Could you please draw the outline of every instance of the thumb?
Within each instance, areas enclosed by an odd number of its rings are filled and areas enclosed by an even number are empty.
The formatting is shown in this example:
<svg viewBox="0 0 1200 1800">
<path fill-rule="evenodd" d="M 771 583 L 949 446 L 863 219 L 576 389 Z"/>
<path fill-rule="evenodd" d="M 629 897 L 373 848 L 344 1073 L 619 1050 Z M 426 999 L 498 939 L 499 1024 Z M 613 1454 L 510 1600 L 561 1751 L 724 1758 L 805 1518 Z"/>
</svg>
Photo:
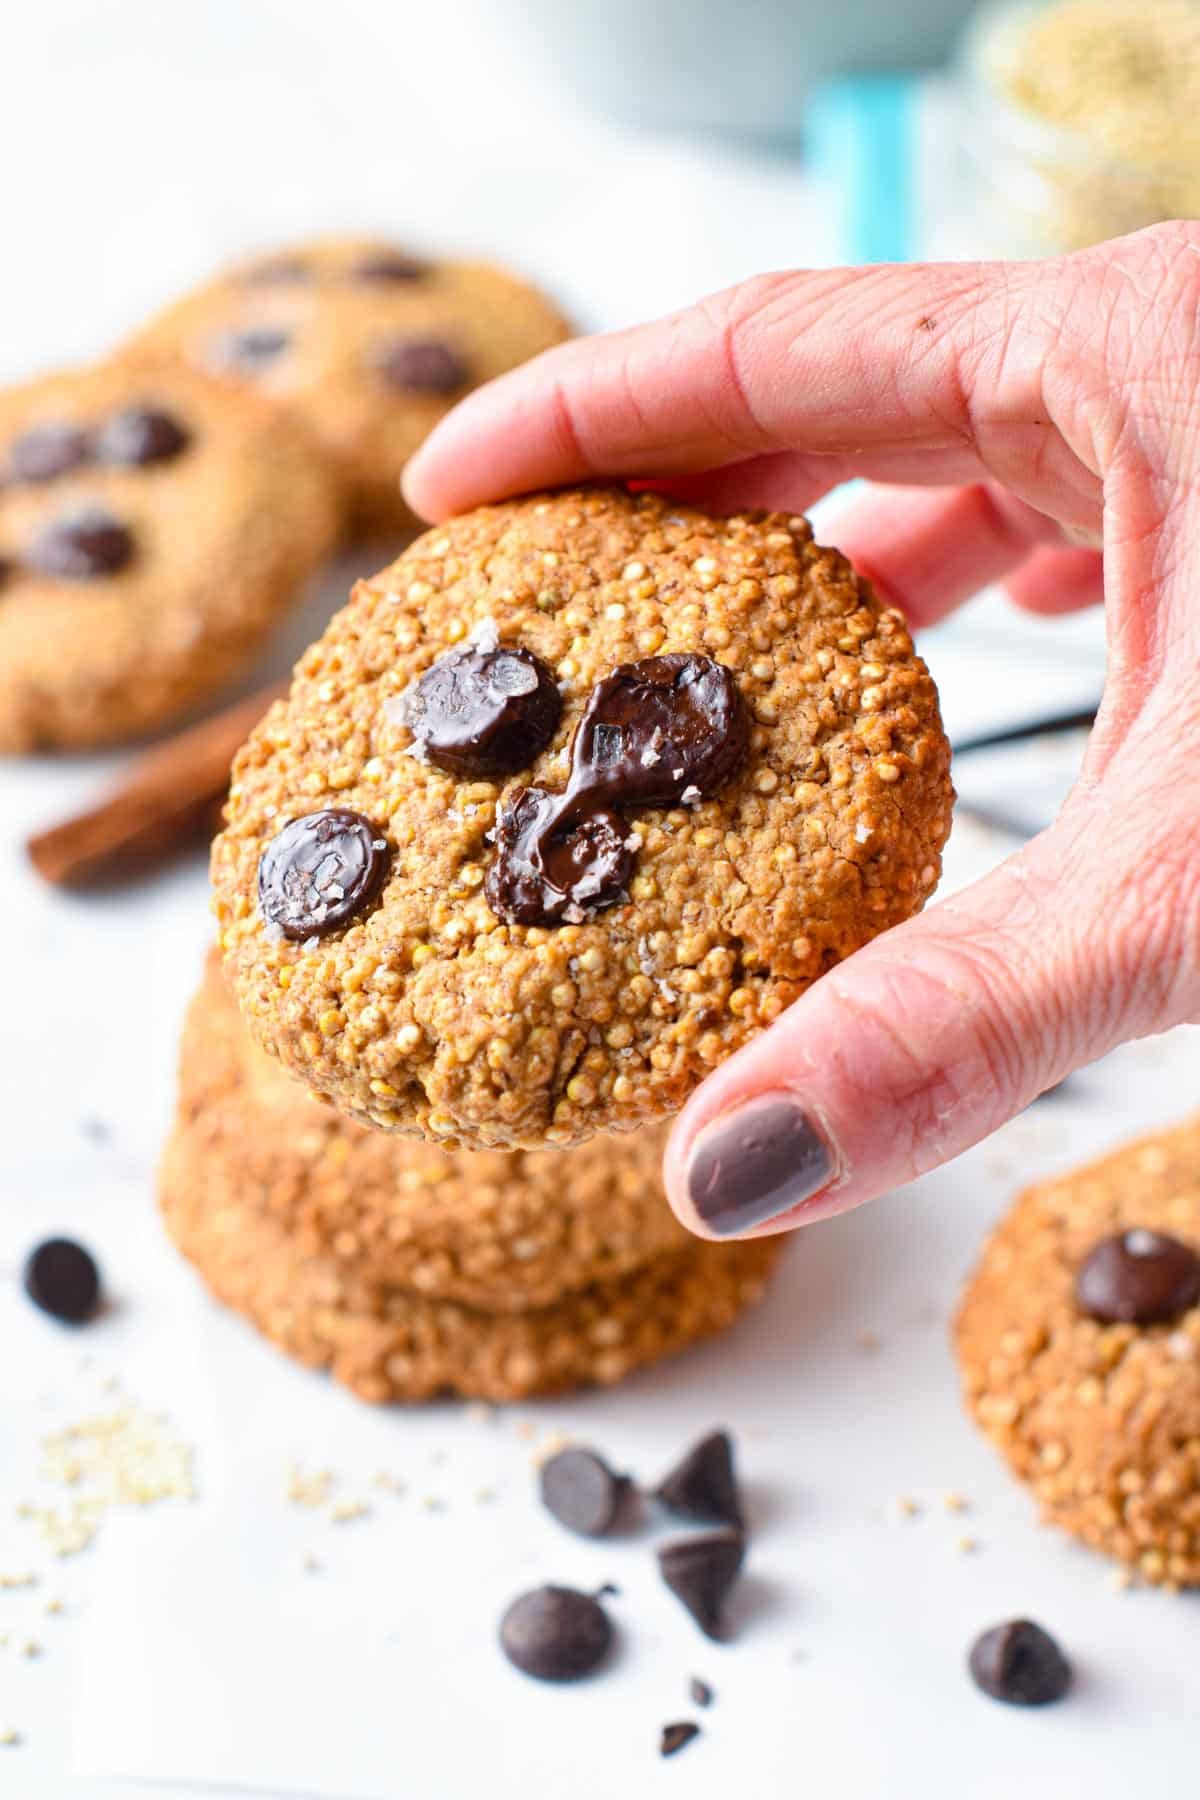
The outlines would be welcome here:
<svg viewBox="0 0 1200 1800">
<path fill-rule="evenodd" d="M 1102 833 L 1093 801 L 1066 808 L 1057 825 L 981 882 L 879 938 L 820 979 L 766 1032 L 708 1078 L 676 1123 L 666 1158 L 667 1193 L 684 1224 L 704 1237 L 785 1230 L 850 1208 L 951 1159 L 1003 1123 L 1048 1086 L 1126 1038 L 1177 1022 L 1181 997 L 1160 907 L 1143 880 L 1145 846 L 1115 847 L 1112 818 Z"/>
</svg>

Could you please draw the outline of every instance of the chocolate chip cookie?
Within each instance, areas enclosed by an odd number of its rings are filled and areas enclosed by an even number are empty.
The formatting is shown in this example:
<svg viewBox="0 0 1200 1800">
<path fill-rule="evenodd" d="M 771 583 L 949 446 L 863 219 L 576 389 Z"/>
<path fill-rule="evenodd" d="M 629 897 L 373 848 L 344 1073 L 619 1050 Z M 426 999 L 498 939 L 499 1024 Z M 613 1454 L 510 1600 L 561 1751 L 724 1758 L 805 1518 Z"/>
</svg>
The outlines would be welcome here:
<svg viewBox="0 0 1200 1800">
<path fill-rule="evenodd" d="M 364 583 L 300 663 L 290 697 L 268 714 L 236 762 L 226 829 L 214 848 L 215 903 L 226 961 L 251 1030 L 320 1096 L 380 1126 L 474 1147 L 568 1145 L 604 1129 L 628 1129 L 673 1114 L 708 1070 L 773 1020 L 826 969 L 924 904 L 937 882 L 953 797 L 935 687 L 904 626 L 836 551 L 817 547 L 803 518 L 747 514 L 721 520 L 654 495 L 595 488 L 484 508 L 430 531 L 378 577 Z"/>
<path fill-rule="evenodd" d="M 58 375 L 0 393 L 0 752 L 90 747 L 123 741 L 154 729 L 211 695 L 246 665 L 337 538 L 340 502 L 319 452 L 271 407 L 183 369 L 107 365 Z"/>
<path fill-rule="evenodd" d="M 211 968 L 184 1030 L 178 1117 L 160 1172 L 160 1200 L 168 1231 L 214 1292 L 300 1362 L 325 1368 L 369 1401 L 421 1400 L 445 1391 L 500 1401 L 592 1383 L 608 1383 L 728 1326 L 760 1294 L 779 1250 L 779 1240 L 731 1246 L 701 1244 L 682 1231 L 667 1208 L 658 1171 L 661 1134 L 609 1139 L 570 1152 L 453 1154 L 367 1129 L 317 1104 L 248 1041 L 222 977 Z"/>
<path fill-rule="evenodd" d="M 966 1402 L 975 1419 L 1038 1498 L 1045 1518 L 1132 1566 L 1148 1581 L 1179 1586 L 1200 1584 L 1200 1117 L 1180 1127 L 1131 1143 L 1085 1168 L 1025 1190 L 991 1237 L 960 1304 L 955 1333 Z"/>
<path fill-rule="evenodd" d="M 438 420 L 462 395 L 567 337 L 569 327 L 541 294 L 506 272 L 486 265 L 419 257 L 388 242 L 370 238 L 330 238 L 256 256 L 170 307 L 135 338 L 130 351 L 166 353 L 238 385 L 251 387 L 292 408 L 324 446 L 343 485 L 357 530 L 364 533 L 410 530 L 414 522 L 399 493 L 403 465 Z"/>
</svg>

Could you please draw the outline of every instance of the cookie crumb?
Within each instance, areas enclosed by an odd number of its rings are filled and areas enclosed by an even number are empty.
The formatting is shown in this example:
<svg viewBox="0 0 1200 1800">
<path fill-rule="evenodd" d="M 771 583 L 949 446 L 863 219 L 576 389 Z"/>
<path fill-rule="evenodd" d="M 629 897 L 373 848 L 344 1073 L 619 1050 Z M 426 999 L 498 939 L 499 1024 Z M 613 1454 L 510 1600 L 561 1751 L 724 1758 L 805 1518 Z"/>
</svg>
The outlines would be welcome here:
<svg viewBox="0 0 1200 1800">
<path fill-rule="evenodd" d="M 971 1535 L 962 1535 L 955 1542 L 955 1549 L 961 1554 L 971 1554 L 976 1552 L 980 1547 L 978 1540 Z"/>
<path fill-rule="evenodd" d="M 362 1499 L 346 1498 L 335 1502 L 329 1507 L 328 1518 L 333 1523 L 348 1523 L 369 1515 L 371 1509 Z"/>
<path fill-rule="evenodd" d="M 2 1726 L 0 1730 L 0 1746 L 16 1746 L 21 1744 L 23 1740 L 20 1733 L 13 1726 Z"/>
<path fill-rule="evenodd" d="M 920 1504 L 910 1496 L 902 1495 L 897 1498 L 896 1509 L 900 1517 L 909 1519 L 919 1516 L 921 1511 Z"/>
<path fill-rule="evenodd" d="M 952 1513 L 960 1514 L 969 1510 L 971 1502 L 962 1493 L 956 1490 L 949 1490 L 943 1497 L 943 1503 L 946 1510 Z"/>
<path fill-rule="evenodd" d="M 293 1504 L 316 1508 L 323 1506 L 329 1501 L 335 1477 L 330 1469 L 323 1469 L 307 1473 L 299 1464 L 289 1464 L 285 1498 Z"/>
</svg>

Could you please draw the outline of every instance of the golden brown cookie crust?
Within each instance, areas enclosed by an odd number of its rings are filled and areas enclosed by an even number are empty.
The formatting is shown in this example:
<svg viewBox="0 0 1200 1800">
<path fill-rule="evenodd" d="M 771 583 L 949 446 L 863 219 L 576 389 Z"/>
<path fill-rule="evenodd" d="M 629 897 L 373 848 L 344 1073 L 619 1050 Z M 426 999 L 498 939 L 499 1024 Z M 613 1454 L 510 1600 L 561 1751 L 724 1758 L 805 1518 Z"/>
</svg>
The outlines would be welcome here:
<svg viewBox="0 0 1200 1800">
<path fill-rule="evenodd" d="M 1171 1322 L 1146 1326 L 1101 1323 L 1082 1314 L 1073 1299 L 1076 1270 L 1099 1239 L 1137 1226 L 1168 1233 L 1200 1250 L 1200 1122 L 1199 1117 L 1176 1129 L 1142 1138 L 1083 1168 L 1023 1191 L 990 1238 L 958 1309 L 955 1336 L 966 1404 L 976 1421 L 1038 1498 L 1044 1518 L 1137 1569 L 1147 1581 L 1178 1585 L 1200 1584 L 1200 1305 Z"/>
<path fill-rule="evenodd" d="M 188 1013 L 182 1040 L 173 1184 L 188 1184 L 215 1207 L 233 1204 L 276 1225 L 306 1258 L 323 1259 L 348 1281 L 365 1271 L 373 1283 L 497 1312 L 541 1307 L 596 1282 L 608 1282 L 692 1241 L 667 1206 L 659 1168 L 666 1135 L 658 1129 L 610 1140 L 598 1139 L 573 1151 L 446 1153 L 438 1147 L 370 1129 L 316 1101 L 251 1042 L 215 955 Z"/>
<path fill-rule="evenodd" d="M 289 335 L 288 347 L 252 372 L 225 371 L 226 378 L 291 407 L 320 441 L 340 476 L 358 532 L 410 530 L 415 521 L 400 496 L 399 481 L 404 464 L 441 417 L 462 395 L 568 337 L 570 328 L 558 310 L 538 291 L 505 271 L 488 265 L 429 259 L 417 280 L 393 282 L 355 280 L 353 270 L 370 259 L 401 253 L 388 241 L 369 237 L 330 237 L 254 256 L 174 304 L 142 330 L 128 347 L 129 354 L 168 354 L 210 371 L 221 364 L 221 346 L 230 332 L 281 331 Z M 406 391 L 388 385 L 378 370 L 379 349 L 396 336 L 444 343 L 461 359 L 469 379 L 448 393 Z M 270 264 L 300 266 L 309 278 L 274 282 L 247 279 Z"/>
<path fill-rule="evenodd" d="M 12 443 L 35 427 L 61 422 L 92 430 L 124 409 L 143 406 L 165 410 L 190 433 L 190 443 L 178 457 L 141 467 L 114 467 L 95 462 L 42 482 L 0 481 L 0 559 L 10 566 L 0 585 L 0 752 L 19 753 L 42 748 L 83 749 L 127 740 L 153 730 L 212 695 L 244 668 L 338 538 L 340 504 L 322 458 L 306 437 L 256 396 L 236 394 L 183 368 L 138 368 L 114 364 L 73 371 L 0 392 L 0 472 L 6 468 Z M 52 579 L 21 566 L 35 539 L 51 522 L 84 506 L 101 506 L 132 532 L 134 560 L 117 573 L 79 580 Z"/>
<path fill-rule="evenodd" d="M 774 1019 L 827 968 L 920 908 L 937 883 L 953 798 L 935 687 L 898 614 L 885 610 L 837 551 L 816 547 L 805 519 L 751 513 L 723 520 L 655 496 L 594 488 L 481 509 L 427 533 L 377 578 L 357 585 L 349 605 L 299 663 L 290 699 L 270 712 L 237 760 L 226 829 L 214 848 L 215 903 L 227 965 L 252 1032 L 318 1093 L 385 1128 L 473 1146 L 573 1144 L 602 1129 L 629 1129 L 674 1113 L 705 1073 Z M 562 789 L 570 740 L 595 681 L 621 663 L 661 652 L 702 652 L 732 668 L 755 722 L 744 767 L 716 796 L 692 807 L 638 813 L 641 841 L 627 902 L 557 929 L 503 924 L 482 889 L 500 794 L 520 783 Z M 408 755 L 412 736 L 387 704 L 438 657 L 487 622 L 546 661 L 564 689 L 564 715 L 551 747 L 509 783 L 459 780 Z M 355 808 L 376 823 L 392 847 L 391 873 L 375 908 L 310 946 L 272 940 L 257 909 L 256 872 L 263 849 L 287 820 L 330 806 Z"/>
</svg>

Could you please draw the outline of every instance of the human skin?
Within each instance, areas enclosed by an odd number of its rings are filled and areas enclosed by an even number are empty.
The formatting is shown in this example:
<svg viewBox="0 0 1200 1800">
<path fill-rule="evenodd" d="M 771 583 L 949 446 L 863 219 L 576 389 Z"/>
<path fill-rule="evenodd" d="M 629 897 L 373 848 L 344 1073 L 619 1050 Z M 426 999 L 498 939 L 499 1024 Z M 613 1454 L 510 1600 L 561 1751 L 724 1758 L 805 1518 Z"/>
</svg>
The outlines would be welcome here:
<svg viewBox="0 0 1200 1800">
<path fill-rule="evenodd" d="M 1017 605 L 1046 615 L 1104 601 L 1109 645 L 1107 685 L 1080 776 L 1056 822 L 981 881 L 886 934 L 825 975 L 773 1027 L 710 1075 L 678 1118 L 666 1157 L 667 1190 L 681 1219 L 704 1236 L 785 1230 L 851 1208 L 941 1164 L 993 1131 L 1044 1089 L 1122 1042 L 1200 1018 L 1200 287 L 1200 224 L 1170 223 L 1055 261 L 882 267 L 763 275 L 653 324 L 560 347 L 471 396 L 434 431 L 405 473 L 409 504 L 431 519 L 507 494 L 605 476 L 643 480 L 724 511 L 755 505 L 799 511 L 851 476 L 878 483 L 839 530 L 839 545 L 918 628 L 944 616 L 986 583 L 1003 579 Z M 750 1205 L 713 1210 L 705 1187 L 720 1164 L 752 1169 Z M 755 1122 L 783 1120 L 786 1155 L 754 1159 Z"/>
</svg>

